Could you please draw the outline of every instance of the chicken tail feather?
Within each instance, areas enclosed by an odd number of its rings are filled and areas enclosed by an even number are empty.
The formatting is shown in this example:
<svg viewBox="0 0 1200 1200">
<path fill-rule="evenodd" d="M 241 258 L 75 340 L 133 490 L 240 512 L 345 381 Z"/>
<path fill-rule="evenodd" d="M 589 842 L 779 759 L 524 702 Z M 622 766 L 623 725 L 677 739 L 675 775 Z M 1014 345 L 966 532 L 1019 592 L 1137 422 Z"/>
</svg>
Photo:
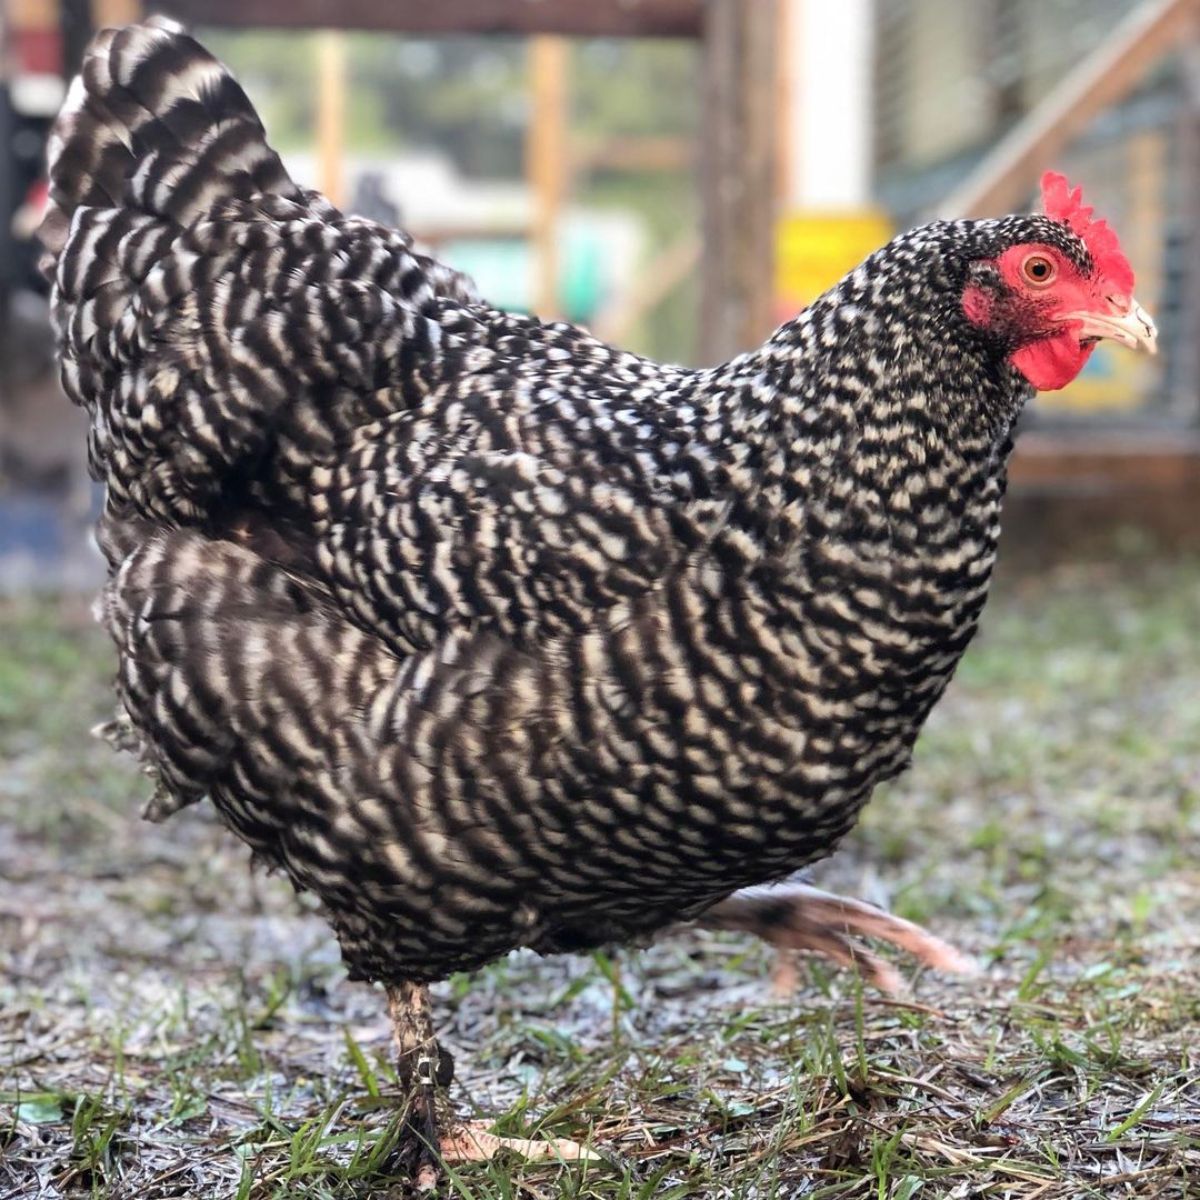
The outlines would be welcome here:
<svg viewBox="0 0 1200 1200">
<path fill-rule="evenodd" d="M 270 193 L 295 199 L 301 193 L 266 140 L 264 129 L 249 99 L 230 73 L 175 22 L 155 16 L 142 24 L 100 31 L 88 46 L 80 73 L 73 82 L 48 142 L 49 204 L 39 235 L 45 250 L 41 266 L 52 277 L 65 247 L 73 215 L 82 208 L 131 208 L 187 228 L 220 201 Z"/>
</svg>

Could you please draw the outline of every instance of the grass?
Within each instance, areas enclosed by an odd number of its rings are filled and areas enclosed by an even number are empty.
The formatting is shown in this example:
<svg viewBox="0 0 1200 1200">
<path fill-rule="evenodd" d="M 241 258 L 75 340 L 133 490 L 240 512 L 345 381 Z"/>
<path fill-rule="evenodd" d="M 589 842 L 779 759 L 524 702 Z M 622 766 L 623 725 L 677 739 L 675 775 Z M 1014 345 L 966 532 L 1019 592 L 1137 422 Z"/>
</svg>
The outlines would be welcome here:
<svg viewBox="0 0 1200 1200">
<path fill-rule="evenodd" d="M 439 1021 L 458 1062 L 457 1110 L 494 1119 L 499 1132 L 547 1131 L 592 1142 L 610 1161 L 571 1171 L 504 1163 L 455 1170 L 445 1194 L 467 1200 L 701 1198 L 961 1198 L 1200 1197 L 1200 566 L 1164 563 L 1078 568 L 1008 585 L 992 603 L 983 632 L 919 744 L 914 770 L 876 799 L 843 850 L 815 873 L 818 883 L 887 903 L 976 953 L 984 968 L 975 979 L 917 978 L 908 1000 L 888 1000 L 814 961 L 792 1000 L 770 998 L 768 952 L 730 936 L 684 933 L 645 952 L 543 960 L 522 954 L 438 988 Z M 345 979 L 325 923 L 281 881 L 250 875 L 245 852 L 202 805 L 155 827 L 135 819 L 149 784 L 86 732 L 109 711 L 110 650 L 77 601 L 0 608 L 0 956 L 0 1200 L 40 1196 L 293 1198 L 398 1197 L 405 1193 L 388 1164 L 396 1139 L 396 1083 L 380 996 Z"/>
</svg>

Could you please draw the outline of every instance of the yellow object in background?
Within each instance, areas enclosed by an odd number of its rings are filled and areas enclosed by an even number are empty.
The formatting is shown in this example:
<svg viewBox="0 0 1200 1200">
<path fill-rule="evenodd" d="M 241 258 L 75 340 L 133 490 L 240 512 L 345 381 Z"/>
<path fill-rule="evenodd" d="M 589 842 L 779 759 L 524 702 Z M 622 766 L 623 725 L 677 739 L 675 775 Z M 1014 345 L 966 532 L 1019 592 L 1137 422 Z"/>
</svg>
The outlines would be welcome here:
<svg viewBox="0 0 1200 1200">
<path fill-rule="evenodd" d="M 781 217 L 777 229 L 776 280 L 776 309 L 779 320 L 787 320 L 809 304 L 874 251 L 889 241 L 895 232 L 888 216 L 876 208 L 835 212 L 797 211 Z"/>
</svg>

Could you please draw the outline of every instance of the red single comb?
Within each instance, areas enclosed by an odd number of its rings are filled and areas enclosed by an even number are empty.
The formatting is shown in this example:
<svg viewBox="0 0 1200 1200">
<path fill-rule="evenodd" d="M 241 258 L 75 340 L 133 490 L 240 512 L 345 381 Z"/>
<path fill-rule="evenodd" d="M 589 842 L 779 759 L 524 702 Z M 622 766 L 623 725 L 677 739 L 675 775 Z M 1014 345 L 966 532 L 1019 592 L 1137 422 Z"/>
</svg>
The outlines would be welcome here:
<svg viewBox="0 0 1200 1200">
<path fill-rule="evenodd" d="M 1103 275 L 1107 284 L 1124 298 L 1131 298 L 1134 285 L 1134 273 L 1121 248 L 1116 234 L 1105 221 L 1093 219 L 1094 208 L 1083 203 L 1081 186 L 1072 190 L 1065 176 L 1048 170 L 1041 179 L 1042 200 L 1046 215 L 1063 223 L 1084 242 L 1098 271 Z"/>
</svg>

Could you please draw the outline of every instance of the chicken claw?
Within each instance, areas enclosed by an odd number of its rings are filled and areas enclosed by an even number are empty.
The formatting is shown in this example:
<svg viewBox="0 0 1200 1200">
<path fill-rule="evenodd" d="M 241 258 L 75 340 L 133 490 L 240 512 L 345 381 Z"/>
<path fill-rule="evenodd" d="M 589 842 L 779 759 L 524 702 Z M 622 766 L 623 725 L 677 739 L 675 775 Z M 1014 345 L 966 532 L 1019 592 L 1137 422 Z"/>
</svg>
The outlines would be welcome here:
<svg viewBox="0 0 1200 1200">
<path fill-rule="evenodd" d="M 441 1139 L 440 1150 L 443 1161 L 451 1165 L 468 1162 L 490 1161 L 498 1155 L 508 1153 L 530 1162 L 605 1162 L 602 1155 L 577 1142 L 568 1139 L 552 1138 L 546 1140 L 499 1136 L 487 1131 L 485 1122 L 470 1122 L 456 1125 L 453 1130 Z M 418 1175 L 417 1188 L 421 1191 L 422 1179 Z M 431 1171 L 429 1179 L 436 1178 Z"/>
<path fill-rule="evenodd" d="M 979 967 L 970 957 L 912 922 L 902 919 L 866 902 L 829 893 L 806 884 L 796 883 L 775 886 L 753 887 L 738 891 L 706 912 L 698 923 L 707 928 L 749 932 L 783 951 L 773 973 L 773 989 L 777 995 L 789 995 L 796 984 L 793 952 L 801 950 L 820 954 L 840 965 L 858 969 L 866 980 L 888 994 L 905 992 L 905 983 L 895 967 L 852 939 L 861 936 L 891 943 L 934 969 L 963 974 L 974 973 Z"/>
</svg>

